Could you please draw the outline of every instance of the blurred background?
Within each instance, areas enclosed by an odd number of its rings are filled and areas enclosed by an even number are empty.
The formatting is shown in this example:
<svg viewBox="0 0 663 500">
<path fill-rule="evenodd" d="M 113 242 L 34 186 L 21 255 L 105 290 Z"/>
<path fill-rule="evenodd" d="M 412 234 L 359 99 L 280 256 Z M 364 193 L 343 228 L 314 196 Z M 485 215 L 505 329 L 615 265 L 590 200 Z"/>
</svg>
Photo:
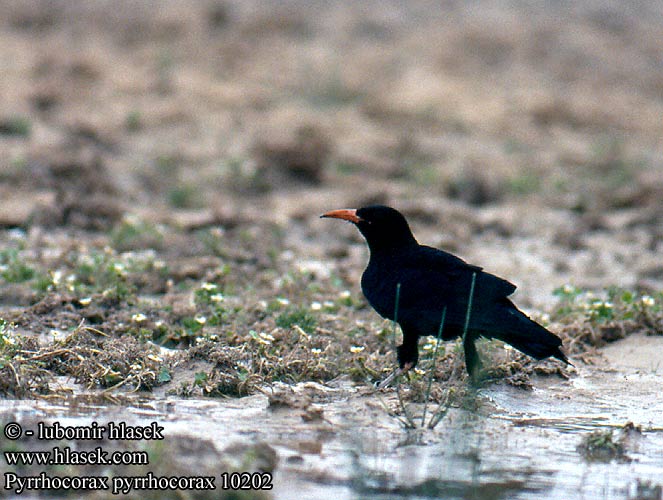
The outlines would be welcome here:
<svg viewBox="0 0 663 500">
<path fill-rule="evenodd" d="M 77 426 L 92 419 L 167 422 L 168 438 L 149 465 L 169 476 L 242 470 L 249 465 L 276 472 L 274 498 L 440 498 L 545 498 L 661 499 L 661 387 L 663 246 L 663 0 L 359 0 L 0 0 L 0 421 L 54 418 Z M 384 203 L 403 211 L 421 243 L 443 248 L 519 285 L 514 298 L 519 307 L 563 337 L 576 375 L 547 362 L 536 365 L 494 343 L 482 345 L 495 382 L 477 392 L 466 391 L 460 344 L 423 344 L 421 372 L 403 385 L 406 402 L 432 401 L 447 416 L 434 432 L 404 434 L 394 391 L 379 406 L 371 385 L 393 370 L 396 329 L 367 306 L 358 284 L 367 259 L 366 243 L 352 225 L 318 217 L 323 211 Z M 117 478 L 147 474 L 142 467 L 103 472 Z M 610 452 L 604 462 L 587 455 L 596 440 Z M 423 373 L 435 373 L 436 383 L 425 391 Z M 10 398 L 37 398 L 34 406 Z"/>
<path fill-rule="evenodd" d="M 523 283 L 530 305 L 548 301 L 553 288 L 570 280 L 583 286 L 618 284 L 657 288 L 663 283 L 663 218 L 663 4 L 658 1 L 460 1 L 147 1 L 1 0 L 0 31 L 0 226 L 6 229 L 76 232 L 77 239 L 94 238 L 137 220 L 185 231 L 214 225 L 229 228 L 265 221 L 279 229 L 278 250 L 324 259 L 361 255 L 361 239 L 349 228 L 316 219 L 323 210 L 380 202 L 404 210 L 422 242 L 446 248 Z M 171 246 L 148 232 L 147 240 L 124 242 L 125 248 Z M 348 240 L 358 249 L 347 253 Z"/>
</svg>

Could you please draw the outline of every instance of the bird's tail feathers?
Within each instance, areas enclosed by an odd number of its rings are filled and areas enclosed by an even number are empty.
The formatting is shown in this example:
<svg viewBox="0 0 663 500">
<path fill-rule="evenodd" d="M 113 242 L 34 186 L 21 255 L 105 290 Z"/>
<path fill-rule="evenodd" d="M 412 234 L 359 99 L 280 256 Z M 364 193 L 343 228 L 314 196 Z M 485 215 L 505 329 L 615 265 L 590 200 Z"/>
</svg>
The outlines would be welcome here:
<svg viewBox="0 0 663 500">
<path fill-rule="evenodd" d="M 532 320 L 519 310 L 515 308 L 504 311 L 505 317 L 503 322 L 499 322 L 501 327 L 499 332 L 491 331 L 488 336 L 504 341 L 520 351 L 537 359 L 543 359 L 549 357 L 554 357 L 562 361 L 567 364 L 570 364 L 566 356 L 561 350 L 562 343 L 561 339 L 542 326 Z"/>
</svg>

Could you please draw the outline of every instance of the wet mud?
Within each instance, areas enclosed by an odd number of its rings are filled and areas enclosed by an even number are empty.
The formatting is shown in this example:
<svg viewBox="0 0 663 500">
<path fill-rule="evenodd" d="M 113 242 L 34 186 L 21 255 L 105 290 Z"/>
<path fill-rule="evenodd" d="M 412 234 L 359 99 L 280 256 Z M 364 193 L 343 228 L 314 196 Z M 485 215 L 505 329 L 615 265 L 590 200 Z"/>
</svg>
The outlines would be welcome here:
<svg viewBox="0 0 663 500">
<path fill-rule="evenodd" d="M 663 449 L 660 392 L 663 321 L 663 145 L 660 139 L 663 19 L 660 2 L 597 0 L 571 6 L 556 1 L 541 5 L 416 1 L 312 2 L 304 1 L 97 2 L 1 0 L 0 176 L 0 421 L 32 426 L 39 421 L 78 425 L 119 420 L 144 426 L 155 420 L 166 429 L 162 447 L 133 442 L 131 450 L 146 449 L 162 473 L 273 472 L 274 490 L 244 492 L 240 498 L 581 498 L 661 500 Z M 433 368 L 434 339 L 421 339 L 422 363 L 399 387 L 376 392 L 374 384 L 392 372 L 398 332 L 369 308 L 358 287 L 368 251 L 354 228 L 318 219 L 321 212 L 372 203 L 391 204 L 404 212 L 421 243 L 443 248 L 519 285 L 513 302 L 562 337 L 573 366 L 533 361 L 497 343 L 480 344 L 486 370 L 479 389 L 468 387 L 459 344 L 443 344 Z M 2 449 L 33 449 L 38 443 L 0 438 Z M 144 466 L 113 469 L 114 474 L 145 474 Z M 73 467 L 60 472 L 78 474 L 94 470 Z"/>
<path fill-rule="evenodd" d="M 406 408 L 418 426 L 409 430 L 388 410 L 398 408 L 396 391 L 379 392 L 344 379 L 323 385 L 308 383 L 270 388 L 288 396 L 259 395 L 227 400 L 160 398 L 138 398 L 129 406 L 63 402 L 34 401 L 3 401 L 0 407 L 3 421 L 57 420 L 64 425 L 87 425 L 92 419 L 101 423 L 119 419 L 134 425 L 158 421 L 170 442 L 204 439 L 211 442 L 224 463 L 231 462 L 253 445 L 273 450 L 271 469 L 274 475 L 273 498 L 433 498 L 604 498 L 608 499 L 645 498 L 648 483 L 654 492 L 660 473 L 663 444 L 663 404 L 658 396 L 660 378 L 656 364 L 663 341 L 661 337 L 632 336 L 605 349 L 596 365 L 581 367 L 569 380 L 536 377 L 531 392 L 501 384 L 468 392 L 459 404 L 450 405 L 434 430 L 420 424 L 424 404 L 407 402 Z M 594 433 L 609 434 L 621 447 L 620 454 L 586 454 L 582 444 Z M 621 362 L 609 362 L 614 352 L 640 353 Z M 426 425 L 434 414 L 436 405 L 429 404 Z M 193 457 L 194 467 L 202 466 L 205 457 Z"/>
</svg>

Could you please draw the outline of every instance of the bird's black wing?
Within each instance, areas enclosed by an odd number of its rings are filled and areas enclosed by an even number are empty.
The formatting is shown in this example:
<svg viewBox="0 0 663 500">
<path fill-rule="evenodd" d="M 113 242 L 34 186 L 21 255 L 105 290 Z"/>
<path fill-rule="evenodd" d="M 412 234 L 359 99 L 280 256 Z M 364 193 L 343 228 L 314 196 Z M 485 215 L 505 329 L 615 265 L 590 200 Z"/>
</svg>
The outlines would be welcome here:
<svg viewBox="0 0 663 500">
<path fill-rule="evenodd" d="M 420 262 L 428 262 L 432 269 L 438 264 L 442 270 L 437 276 L 440 278 L 446 276 L 458 289 L 459 300 L 451 300 L 452 310 L 451 327 L 459 321 L 459 312 L 463 317 L 463 325 L 467 311 L 467 302 L 463 303 L 463 293 L 469 298 L 468 290 L 471 285 L 471 274 L 476 273 L 475 285 L 470 323 L 470 329 L 488 338 L 496 338 L 537 359 L 541 359 L 552 356 L 568 364 L 568 360 L 560 348 L 562 344 L 561 339 L 531 319 L 516 307 L 507 297 L 516 290 L 516 286 L 506 280 L 485 272 L 481 268 L 467 264 L 453 255 L 428 247 L 422 247 Z M 473 349 L 476 356 L 472 341 L 465 345 L 466 360 L 468 356 L 468 348 Z M 468 362 L 468 370 L 471 370 L 472 364 Z M 444 296 L 438 293 L 438 297 Z"/>
<path fill-rule="evenodd" d="M 463 327 L 468 307 L 472 276 L 476 274 L 473 301 L 473 309 L 492 309 L 496 303 L 502 301 L 516 289 L 515 285 L 501 278 L 483 271 L 481 267 L 471 265 L 451 254 L 431 247 L 421 246 L 401 257 L 398 268 L 391 273 L 389 281 L 401 283 L 401 291 L 399 299 L 399 323 L 409 325 L 421 335 L 435 335 L 438 330 L 443 309 L 446 307 L 445 331 L 451 332 Z M 393 311 L 395 296 L 388 292 L 389 299 L 387 313 Z M 473 321 L 481 318 L 474 315 Z M 393 317 L 391 312 L 385 317 Z"/>
<path fill-rule="evenodd" d="M 467 277 L 471 280 L 472 273 L 476 273 L 475 289 L 480 283 L 483 294 L 487 294 L 495 299 L 509 296 L 517 289 L 516 285 L 504 279 L 484 271 L 482 267 L 469 264 L 462 259 L 447 252 L 427 246 L 421 245 L 418 250 L 416 261 L 421 263 L 422 267 L 426 268 L 435 273 L 440 273 L 447 276 L 450 281 L 460 284 L 466 281 Z"/>
</svg>

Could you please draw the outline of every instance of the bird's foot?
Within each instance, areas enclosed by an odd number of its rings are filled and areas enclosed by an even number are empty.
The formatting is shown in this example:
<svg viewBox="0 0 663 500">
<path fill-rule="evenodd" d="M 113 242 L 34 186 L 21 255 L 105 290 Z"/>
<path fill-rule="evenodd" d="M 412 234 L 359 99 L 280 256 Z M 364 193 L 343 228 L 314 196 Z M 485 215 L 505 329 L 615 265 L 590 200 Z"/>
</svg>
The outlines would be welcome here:
<svg viewBox="0 0 663 500">
<path fill-rule="evenodd" d="M 482 363 L 478 362 L 468 368 L 469 382 L 471 386 L 477 388 L 481 386 L 484 380 L 485 376 Z"/>
<path fill-rule="evenodd" d="M 383 389 L 387 387 L 399 376 L 407 373 L 411 369 L 414 367 L 413 363 L 406 363 L 402 368 L 400 367 L 395 370 L 381 382 L 377 386 L 378 389 Z"/>
<path fill-rule="evenodd" d="M 473 370 L 469 375 L 469 383 L 471 387 L 475 388 L 479 388 L 482 384 L 483 379 L 482 375 L 479 370 Z"/>
</svg>

